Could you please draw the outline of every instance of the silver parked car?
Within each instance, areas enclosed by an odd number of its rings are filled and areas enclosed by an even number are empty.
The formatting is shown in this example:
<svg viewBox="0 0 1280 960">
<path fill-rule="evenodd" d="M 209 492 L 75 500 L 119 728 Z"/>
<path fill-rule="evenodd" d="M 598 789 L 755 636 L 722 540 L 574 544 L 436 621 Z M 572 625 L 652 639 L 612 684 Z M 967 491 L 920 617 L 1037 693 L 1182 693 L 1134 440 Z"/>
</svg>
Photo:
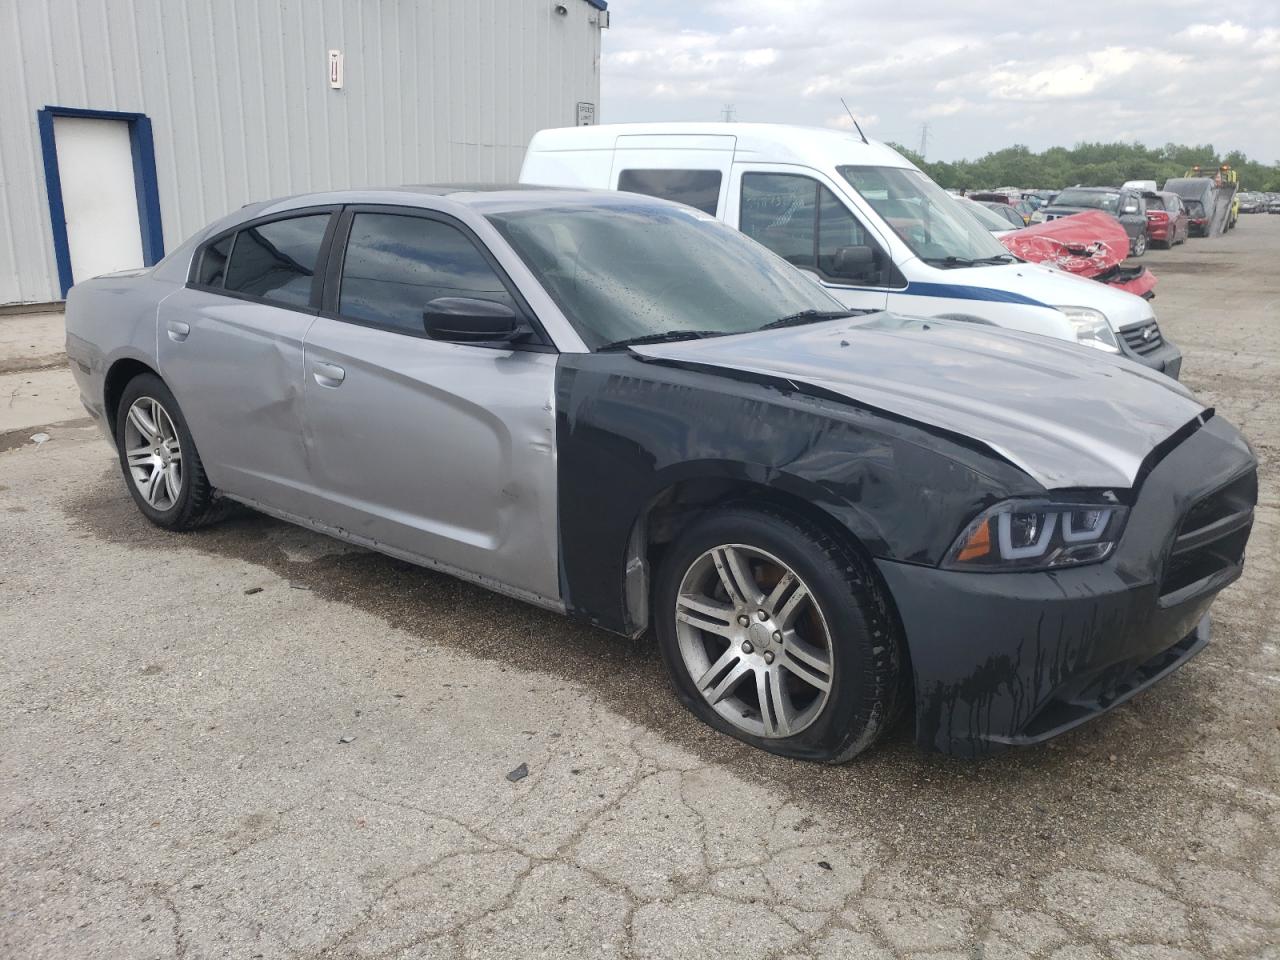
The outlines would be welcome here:
<svg viewBox="0 0 1280 960">
<path fill-rule="evenodd" d="M 850 312 L 801 272 L 739 232 L 690 207 L 626 193 L 540 189 L 408 188 L 312 195 L 253 205 L 201 232 L 154 268 L 82 282 L 67 298 L 67 346 L 84 404 L 112 441 L 137 508 L 163 529 L 198 528 L 232 501 L 633 636 L 652 630 L 681 700 L 713 727 L 780 755 L 829 761 L 845 760 L 873 743 L 909 705 L 920 745 L 969 756 L 1047 739 L 1125 701 L 1187 661 L 1209 641 L 1209 604 L 1240 573 L 1257 494 L 1255 457 L 1237 432 L 1172 380 L 1125 359 L 1065 342 L 974 324 Z M 839 261 L 852 253 L 815 237 L 816 257 Z"/>
</svg>

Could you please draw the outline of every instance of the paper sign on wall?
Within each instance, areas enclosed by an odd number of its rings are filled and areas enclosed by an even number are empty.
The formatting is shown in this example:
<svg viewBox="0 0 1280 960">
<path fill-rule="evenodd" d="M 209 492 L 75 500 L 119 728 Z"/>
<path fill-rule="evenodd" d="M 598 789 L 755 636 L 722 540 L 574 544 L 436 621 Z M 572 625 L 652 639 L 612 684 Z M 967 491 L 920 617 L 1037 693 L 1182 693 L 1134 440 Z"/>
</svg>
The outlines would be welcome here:
<svg viewBox="0 0 1280 960">
<path fill-rule="evenodd" d="M 334 89 L 341 89 L 343 86 L 343 55 L 340 50 L 332 49 L 328 51 L 328 78 L 329 86 Z"/>
</svg>

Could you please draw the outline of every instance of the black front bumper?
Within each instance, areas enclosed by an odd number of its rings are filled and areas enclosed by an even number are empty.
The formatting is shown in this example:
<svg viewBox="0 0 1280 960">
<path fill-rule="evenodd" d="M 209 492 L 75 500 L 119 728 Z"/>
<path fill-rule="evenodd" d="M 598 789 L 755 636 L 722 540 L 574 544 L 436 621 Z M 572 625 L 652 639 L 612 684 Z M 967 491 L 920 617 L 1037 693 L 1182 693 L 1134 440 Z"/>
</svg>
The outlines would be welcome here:
<svg viewBox="0 0 1280 960">
<path fill-rule="evenodd" d="M 878 562 L 902 619 L 914 671 L 916 739 L 923 746 L 962 756 L 981 756 L 1010 746 L 1044 741 L 1119 705 L 1182 665 L 1208 643 L 1208 610 L 1217 593 L 1239 576 L 1256 494 L 1256 463 L 1244 439 L 1226 422 L 1214 417 L 1159 462 L 1142 483 L 1117 552 L 1103 563 L 1051 572 L 987 574 L 962 572 L 882 560 Z"/>
</svg>

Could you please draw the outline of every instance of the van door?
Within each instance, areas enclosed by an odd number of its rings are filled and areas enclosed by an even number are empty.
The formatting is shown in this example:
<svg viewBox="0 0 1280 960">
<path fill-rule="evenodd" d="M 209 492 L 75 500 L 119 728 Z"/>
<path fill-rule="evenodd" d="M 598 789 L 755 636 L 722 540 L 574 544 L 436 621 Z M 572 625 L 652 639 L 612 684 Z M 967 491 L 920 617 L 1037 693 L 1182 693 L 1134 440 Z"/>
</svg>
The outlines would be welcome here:
<svg viewBox="0 0 1280 960">
<path fill-rule="evenodd" d="M 728 182 L 736 141 L 733 135 L 621 135 L 616 140 L 610 187 L 617 190 L 643 194 L 686 204 L 722 219 L 728 191 Z"/>
<path fill-rule="evenodd" d="M 838 188 L 815 170 L 789 165 L 767 164 L 734 164 L 726 221 L 796 266 L 814 275 L 817 281 L 845 305 L 855 309 L 886 310 L 890 290 L 906 285 L 893 261 L 887 245 L 846 202 Z"/>
</svg>

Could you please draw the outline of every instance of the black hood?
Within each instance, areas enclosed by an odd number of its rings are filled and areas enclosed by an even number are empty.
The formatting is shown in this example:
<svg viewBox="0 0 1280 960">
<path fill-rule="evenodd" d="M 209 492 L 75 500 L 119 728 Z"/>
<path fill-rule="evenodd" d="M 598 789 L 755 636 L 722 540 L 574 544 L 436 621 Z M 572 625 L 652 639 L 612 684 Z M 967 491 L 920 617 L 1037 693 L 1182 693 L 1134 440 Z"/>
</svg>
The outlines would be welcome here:
<svg viewBox="0 0 1280 960">
<path fill-rule="evenodd" d="M 1201 416 L 1206 409 L 1175 381 L 1121 357 L 1063 341 L 970 323 L 913 319 L 882 312 L 861 317 L 762 332 L 632 348 L 641 356 L 713 368 L 732 369 L 810 385 L 857 403 L 978 440 L 1049 489 L 1132 487 L 1144 460 L 1159 443 Z"/>
</svg>

